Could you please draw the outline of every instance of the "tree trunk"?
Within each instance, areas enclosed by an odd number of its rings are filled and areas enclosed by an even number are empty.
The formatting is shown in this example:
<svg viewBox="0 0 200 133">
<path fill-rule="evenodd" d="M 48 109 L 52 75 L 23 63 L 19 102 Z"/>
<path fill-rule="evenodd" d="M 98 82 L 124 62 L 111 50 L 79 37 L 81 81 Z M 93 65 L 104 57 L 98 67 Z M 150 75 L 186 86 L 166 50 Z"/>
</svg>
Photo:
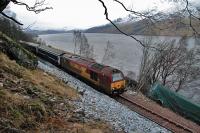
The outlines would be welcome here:
<svg viewBox="0 0 200 133">
<path fill-rule="evenodd" d="M 0 12 L 2 12 L 7 6 L 10 2 L 10 0 L 1 0 L 0 3 Z"/>
<path fill-rule="evenodd" d="M 183 80 L 180 80 L 178 85 L 178 89 L 177 87 L 176 92 L 178 92 L 181 88 Z"/>
</svg>

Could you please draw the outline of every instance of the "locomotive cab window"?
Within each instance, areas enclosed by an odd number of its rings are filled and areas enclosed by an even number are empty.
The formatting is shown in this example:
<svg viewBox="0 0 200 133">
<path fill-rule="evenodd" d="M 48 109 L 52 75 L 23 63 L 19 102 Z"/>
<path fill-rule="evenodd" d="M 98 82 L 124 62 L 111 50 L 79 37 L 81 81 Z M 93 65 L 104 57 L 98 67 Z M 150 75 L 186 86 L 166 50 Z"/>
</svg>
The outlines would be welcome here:
<svg viewBox="0 0 200 133">
<path fill-rule="evenodd" d="M 98 74 L 96 72 L 90 71 L 90 78 L 96 81 L 98 80 Z"/>
<path fill-rule="evenodd" d="M 118 81 L 123 79 L 123 77 L 122 73 L 113 73 L 112 78 L 112 80 L 113 82 Z"/>
</svg>

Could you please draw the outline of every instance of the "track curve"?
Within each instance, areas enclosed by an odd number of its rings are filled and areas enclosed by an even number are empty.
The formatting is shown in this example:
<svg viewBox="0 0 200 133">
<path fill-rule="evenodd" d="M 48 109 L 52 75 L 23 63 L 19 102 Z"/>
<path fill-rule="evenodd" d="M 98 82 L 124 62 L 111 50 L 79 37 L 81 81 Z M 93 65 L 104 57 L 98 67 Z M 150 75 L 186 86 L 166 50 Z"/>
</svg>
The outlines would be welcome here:
<svg viewBox="0 0 200 133">
<path fill-rule="evenodd" d="M 178 133 L 198 133 L 200 130 L 197 130 L 200 128 L 194 129 L 180 123 L 173 121 L 173 119 L 170 119 L 158 113 L 153 111 L 147 107 L 138 103 L 132 99 L 131 98 L 131 97 L 125 94 L 122 94 L 114 98 L 116 100 L 121 103 L 125 105 L 130 109 L 145 117 L 161 126 L 173 132 Z"/>
</svg>

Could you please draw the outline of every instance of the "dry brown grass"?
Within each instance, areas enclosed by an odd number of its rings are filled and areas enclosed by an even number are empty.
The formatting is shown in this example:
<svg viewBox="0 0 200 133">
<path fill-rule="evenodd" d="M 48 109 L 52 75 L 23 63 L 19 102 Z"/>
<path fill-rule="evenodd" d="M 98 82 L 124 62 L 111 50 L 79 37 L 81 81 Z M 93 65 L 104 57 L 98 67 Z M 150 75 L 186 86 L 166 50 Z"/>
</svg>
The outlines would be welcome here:
<svg viewBox="0 0 200 133">
<path fill-rule="evenodd" d="M 38 70 L 29 70 L 22 67 L 17 64 L 16 63 L 15 61 L 11 61 L 7 56 L 1 53 L 0 54 L 0 68 L 10 72 L 11 73 L 20 78 L 22 78 L 29 81 L 38 86 L 42 89 L 44 89 L 41 91 L 48 91 L 53 93 L 56 94 L 60 95 L 65 96 L 71 99 L 75 99 L 78 98 L 77 92 L 72 88 L 68 86 L 58 79 L 54 77 L 53 76 L 46 73 L 41 70 L 37 69 Z"/>
<path fill-rule="evenodd" d="M 55 118 L 50 118 L 46 123 L 45 125 L 40 125 L 44 128 L 42 129 L 49 129 L 47 130 L 37 130 L 38 133 L 41 132 L 50 132 L 49 128 L 46 127 L 53 127 L 54 129 L 58 129 L 57 132 L 75 133 L 112 133 L 113 131 L 104 123 L 100 122 L 96 122 L 82 123 L 78 122 L 76 123 L 63 121 L 61 117 L 61 119 Z M 59 130 L 60 129 L 62 130 Z"/>
<path fill-rule="evenodd" d="M 34 70 L 32 71 L 27 71 L 24 73 L 24 77 L 25 79 L 29 79 L 31 81 L 35 84 L 41 87 L 44 86 L 42 87 L 46 90 L 44 91 L 49 91 L 55 94 L 61 95 L 63 96 L 67 96 L 68 98 L 75 99 L 78 97 L 77 92 L 72 88 L 68 86 L 64 83 L 58 79 L 40 70 Z"/>
</svg>

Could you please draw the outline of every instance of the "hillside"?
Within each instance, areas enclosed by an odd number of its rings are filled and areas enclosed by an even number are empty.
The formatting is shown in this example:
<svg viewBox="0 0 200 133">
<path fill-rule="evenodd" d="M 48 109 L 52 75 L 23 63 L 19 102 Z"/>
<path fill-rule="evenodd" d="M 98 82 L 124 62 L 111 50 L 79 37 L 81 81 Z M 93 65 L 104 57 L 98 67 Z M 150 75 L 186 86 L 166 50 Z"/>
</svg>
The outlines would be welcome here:
<svg viewBox="0 0 200 133">
<path fill-rule="evenodd" d="M 116 24 L 120 29 L 128 34 L 144 34 L 145 32 L 145 27 L 146 27 L 145 25 L 146 21 L 142 20 L 144 21 L 130 22 L 132 21 L 121 23 L 116 23 Z M 120 34 L 120 33 L 114 26 L 110 24 L 107 24 L 105 25 L 94 27 L 91 28 L 86 30 L 85 32 L 88 33 L 107 33 Z"/>
<path fill-rule="evenodd" d="M 70 87 L 56 77 L 45 72 L 40 69 L 31 67 L 26 64 L 31 64 L 31 60 L 35 66 L 36 57 L 21 47 L 15 42 L 4 34 L 1 33 L 0 36 L 0 113 L 0 132 L 24 133 L 27 132 L 55 132 L 59 131 L 66 132 L 73 132 L 90 133 L 97 132 L 101 133 L 112 132 L 112 130 L 106 123 L 99 120 L 95 121 L 92 119 L 87 118 L 87 123 L 85 120 L 84 111 L 77 111 L 76 106 L 72 102 L 80 100 L 80 94 L 74 89 Z M 8 49 L 5 48 L 10 45 Z M 7 53 L 9 57 L 6 55 Z"/>
<path fill-rule="evenodd" d="M 125 18 L 120 18 L 116 20 L 114 20 L 114 23 L 124 32 L 128 34 L 145 35 L 157 35 L 176 36 L 186 36 L 184 35 L 191 36 L 193 33 L 192 29 L 189 25 L 189 21 L 188 19 L 184 19 L 182 18 L 180 22 L 180 18 L 176 16 L 172 17 L 173 18 L 163 20 L 154 24 L 151 24 L 149 20 L 145 19 L 141 20 L 138 20 L 132 17 L 129 17 L 129 19 Z M 108 24 L 100 26 L 90 28 L 85 31 L 87 33 L 107 33 L 118 34 L 120 33 L 112 24 L 108 23 Z M 198 21 L 194 20 L 192 20 L 192 23 L 195 29 L 199 32 L 200 32 L 200 24 Z"/>
<path fill-rule="evenodd" d="M 25 32 L 36 36 L 37 35 L 50 34 L 56 34 L 63 33 L 67 33 L 67 31 L 65 30 L 54 30 L 48 29 L 50 30 L 29 30 Z"/>
</svg>

